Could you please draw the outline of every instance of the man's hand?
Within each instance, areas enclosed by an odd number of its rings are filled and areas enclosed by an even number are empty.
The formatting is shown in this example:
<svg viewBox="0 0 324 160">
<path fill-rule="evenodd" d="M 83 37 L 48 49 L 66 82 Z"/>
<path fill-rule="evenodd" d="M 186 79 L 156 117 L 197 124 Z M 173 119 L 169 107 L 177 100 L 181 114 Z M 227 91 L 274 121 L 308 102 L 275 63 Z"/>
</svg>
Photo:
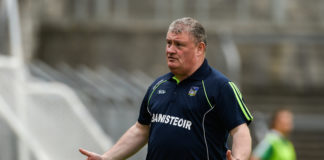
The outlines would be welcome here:
<svg viewBox="0 0 324 160">
<path fill-rule="evenodd" d="M 138 122 L 136 122 L 131 128 L 127 130 L 125 134 L 120 138 L 114 146 L 113 146 L 106 152 L 102 155 L 97 154 L 83 149 L 79 149 L 79 150 L 83 155 L 87 156 L 87 160 L 121 160 L 126 159 L 132 155 L 134 154 L 147 143 L 149 135 L 150 127 L 149 125 L 143 125 Z"/>
<path fill-rule="evenodd" d="M 83 149 L 79 149 L 80 152 L 84 155 L 88 157 L 86 160 L 104 160 L 101 155 L 91 152 L 88 151 Z"/>
</svg>

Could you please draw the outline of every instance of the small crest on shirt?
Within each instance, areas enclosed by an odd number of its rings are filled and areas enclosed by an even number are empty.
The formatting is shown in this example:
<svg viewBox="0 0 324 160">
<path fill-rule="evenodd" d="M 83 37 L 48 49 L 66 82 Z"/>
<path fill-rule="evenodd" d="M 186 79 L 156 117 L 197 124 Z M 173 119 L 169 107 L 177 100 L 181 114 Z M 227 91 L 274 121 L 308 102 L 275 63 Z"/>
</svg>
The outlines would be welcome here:
<svg viewBox="0 0 324 160">
<path fill-rule="evenodd" d="M 164 90 L 160 89 L 159 91 L 158 89 L 158 94 L 165 94 L 167 92 Z"/>
<path fill-rule="evenodd" d="M 189 91 L 188 95 L 191 96 L 195 96 L 197 92 L 199 89 L 199 87 L 194 86 L 193 85 Z"/>
</svg>

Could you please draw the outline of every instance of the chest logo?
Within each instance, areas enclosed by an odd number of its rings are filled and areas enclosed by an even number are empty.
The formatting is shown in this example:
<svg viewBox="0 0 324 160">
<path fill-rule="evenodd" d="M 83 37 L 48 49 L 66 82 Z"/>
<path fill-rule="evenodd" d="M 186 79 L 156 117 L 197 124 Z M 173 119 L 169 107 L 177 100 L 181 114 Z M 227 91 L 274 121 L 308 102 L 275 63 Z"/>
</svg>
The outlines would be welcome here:
<svg viewBox="0 0 324 160">
<path fill-rule="evenodd" d="M 165 94 L 166 92 L 166 90 L 164 90 L 160 89 L 159 91 L 158 89 L 158 94 Z"/>
<path fill-rule="evenodd" d="M 195 96 L 197 92 L 199 89 L 199 87 L 194 86 L 193 85 L 189 91 L 188 95 L 191 96 Z"/>
</svg>

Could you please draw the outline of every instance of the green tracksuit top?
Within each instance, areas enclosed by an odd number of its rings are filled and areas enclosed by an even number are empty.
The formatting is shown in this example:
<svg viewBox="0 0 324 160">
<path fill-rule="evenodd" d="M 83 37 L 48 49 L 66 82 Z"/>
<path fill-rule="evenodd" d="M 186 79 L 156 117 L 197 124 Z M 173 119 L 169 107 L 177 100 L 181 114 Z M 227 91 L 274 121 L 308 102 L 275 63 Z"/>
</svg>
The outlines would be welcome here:
<svg viewBox="0 0 324 160">
<path fill-rule="evenodd" d="M 268 133 L 264 139 L 255 149 L 253 153 L 256 157 L 258 157 L 262 160 L 296 160 L 296 155 L 294 147 L 292 143 L 286 138 L 276 131 L 272 129 L 272 131 Z"/>
</svg>

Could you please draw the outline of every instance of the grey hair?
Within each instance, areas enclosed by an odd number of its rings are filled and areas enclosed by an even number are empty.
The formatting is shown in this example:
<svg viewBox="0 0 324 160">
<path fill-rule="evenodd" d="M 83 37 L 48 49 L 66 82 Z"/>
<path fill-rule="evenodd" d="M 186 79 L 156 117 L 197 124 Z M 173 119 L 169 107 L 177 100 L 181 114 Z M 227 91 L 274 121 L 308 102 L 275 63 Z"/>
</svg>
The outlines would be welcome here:
<svg viewBox="0 0 324 160">
<path fill-rule="evenodd" d="M 172 22 L 169 27 L 168 32 L 179 34 L 185 31 L 186 32 L 190 33 L 194 38 L 196 42 L 196 43 L 203 42 L 204 42 L 207 47 L 207 36 L 204 27 L 196 20 L 190 17 L 185 17 L 183 18 L 177 19 Z"/>
</svg>

